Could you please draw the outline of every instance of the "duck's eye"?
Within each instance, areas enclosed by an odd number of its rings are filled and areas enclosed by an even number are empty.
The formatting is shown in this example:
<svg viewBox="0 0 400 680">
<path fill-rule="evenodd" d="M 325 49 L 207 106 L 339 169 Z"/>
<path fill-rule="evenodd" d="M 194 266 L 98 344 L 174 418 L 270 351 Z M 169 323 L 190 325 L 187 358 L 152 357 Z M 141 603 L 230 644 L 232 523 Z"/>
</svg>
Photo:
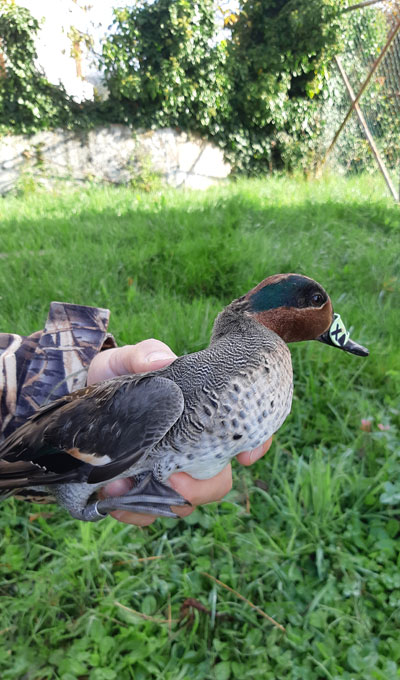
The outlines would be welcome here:
<svg viewBox="0 0 400 680">
<path fill-rule="evenodd" d="M 323 303 L 324 299 L 322 295 L 323 294 L 317 293 L 313 295 L 312 294 L 311 301 L 313 306 L 319 306 Z"/>
</svg>

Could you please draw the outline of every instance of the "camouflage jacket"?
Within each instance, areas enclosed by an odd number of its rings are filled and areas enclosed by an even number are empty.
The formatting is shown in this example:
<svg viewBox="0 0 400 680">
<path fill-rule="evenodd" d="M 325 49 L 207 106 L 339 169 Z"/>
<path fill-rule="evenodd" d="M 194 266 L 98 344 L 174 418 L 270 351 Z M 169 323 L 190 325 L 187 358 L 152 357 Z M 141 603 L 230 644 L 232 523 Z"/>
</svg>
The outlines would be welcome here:
<svg viewBox="0 0 400 680">
<path fill-rule="evenodd" d="M 0 441 L 21 425 L 41 406 L 85 385 L 88 367 L 94 356 L 101 350 L 116 346 L 114 339 L 107 331 L 110 312 L 106 309 L 55 302 L 52 302 L 44 329 L 27 336 L 8 333 L 0 333 Z"/>
</svg>

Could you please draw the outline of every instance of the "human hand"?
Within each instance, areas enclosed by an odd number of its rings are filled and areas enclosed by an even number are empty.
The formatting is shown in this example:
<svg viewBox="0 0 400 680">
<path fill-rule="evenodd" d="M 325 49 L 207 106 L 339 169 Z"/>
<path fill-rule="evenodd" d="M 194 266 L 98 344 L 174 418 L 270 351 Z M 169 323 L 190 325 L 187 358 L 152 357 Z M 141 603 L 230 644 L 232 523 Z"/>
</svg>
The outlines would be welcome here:
<svg viewBox="0 0 400 680">
<path fill-rule="evenodd" d="M 159 369 L 173 362 L 176 356 L 166 344 L 154 339 L 148 339 L 133 345 L 129 345 L 104 351 L 96 355 L 90 365 L 87 380 L 88 385 L 120 375 L 125 375 L 133 373 L 143 373 Z M 182 517 L 189 515 L 199 505 L 221 500 L 232 489 L 232 478 L 231 465 L 229 464 L 219 473 L 209 480 L 196 480 L 184 472 L 174 473 L 169 479 L 170 485 L 179 493 L 191 503 L 191 507 L 180 507 L 172 506 L 172 510 Z M 134 513 L 123 510 L 118 510 L 110 513 L 116 520 L 139 526 L 146 526 L 155 521 L 156 516 L 152 515 Z M 128 492 L 133 487 L 133 481 L 130 477 L 112 481 L 101 490 L 102 497 L 119 496 Z M 263 456 L 271 446 L 272 437 L 265 443 L 253 450 L 240 453 L 236 459 L 243 465 L 250 465 Z"/>
</svg>

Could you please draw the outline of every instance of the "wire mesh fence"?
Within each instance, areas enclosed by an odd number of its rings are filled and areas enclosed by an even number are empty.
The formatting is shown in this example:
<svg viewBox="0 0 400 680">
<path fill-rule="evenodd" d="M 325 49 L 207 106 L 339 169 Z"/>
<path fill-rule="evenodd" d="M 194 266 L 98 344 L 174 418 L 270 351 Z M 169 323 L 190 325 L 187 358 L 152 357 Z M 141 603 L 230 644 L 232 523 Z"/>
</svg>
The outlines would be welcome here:
<svg viewBox="0 0 400 680">
<path fill-rule="evenodd" d="M 325 126 L 324 141 L 326 151 L 324 166 L 341 173 L 378 172 L 378 167 L 384 176 L 388 187 L 395 200 L 399 200 L 400 160 L 400 0 L 368 0 L 346 9 L 345 18 L 344 52 L 336 58 L 329 84 L 329 96 L 324 107 Z"/>
</svg>

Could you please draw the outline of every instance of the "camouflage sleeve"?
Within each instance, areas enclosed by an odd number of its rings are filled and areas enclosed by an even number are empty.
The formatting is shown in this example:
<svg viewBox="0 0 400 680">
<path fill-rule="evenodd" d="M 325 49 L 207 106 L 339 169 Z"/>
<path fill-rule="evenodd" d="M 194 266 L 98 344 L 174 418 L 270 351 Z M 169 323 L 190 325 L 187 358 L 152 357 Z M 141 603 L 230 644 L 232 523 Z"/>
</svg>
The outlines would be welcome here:
<svg viewBox="0 0 400 680">
<path fill-rule="evenodd" d="M 25 422 L 35 410 L 49 401 L 56 399 L 85 385 L 88 367 L 94 356 L 101 350 L 116 346 L 114 339 L 107 331 L 110 312 L 106 309 L 55 302 L 52 301 L 44 330 L 26 337 L 8 333 L 0 333 L 0 441 Z"/>
</svg>

